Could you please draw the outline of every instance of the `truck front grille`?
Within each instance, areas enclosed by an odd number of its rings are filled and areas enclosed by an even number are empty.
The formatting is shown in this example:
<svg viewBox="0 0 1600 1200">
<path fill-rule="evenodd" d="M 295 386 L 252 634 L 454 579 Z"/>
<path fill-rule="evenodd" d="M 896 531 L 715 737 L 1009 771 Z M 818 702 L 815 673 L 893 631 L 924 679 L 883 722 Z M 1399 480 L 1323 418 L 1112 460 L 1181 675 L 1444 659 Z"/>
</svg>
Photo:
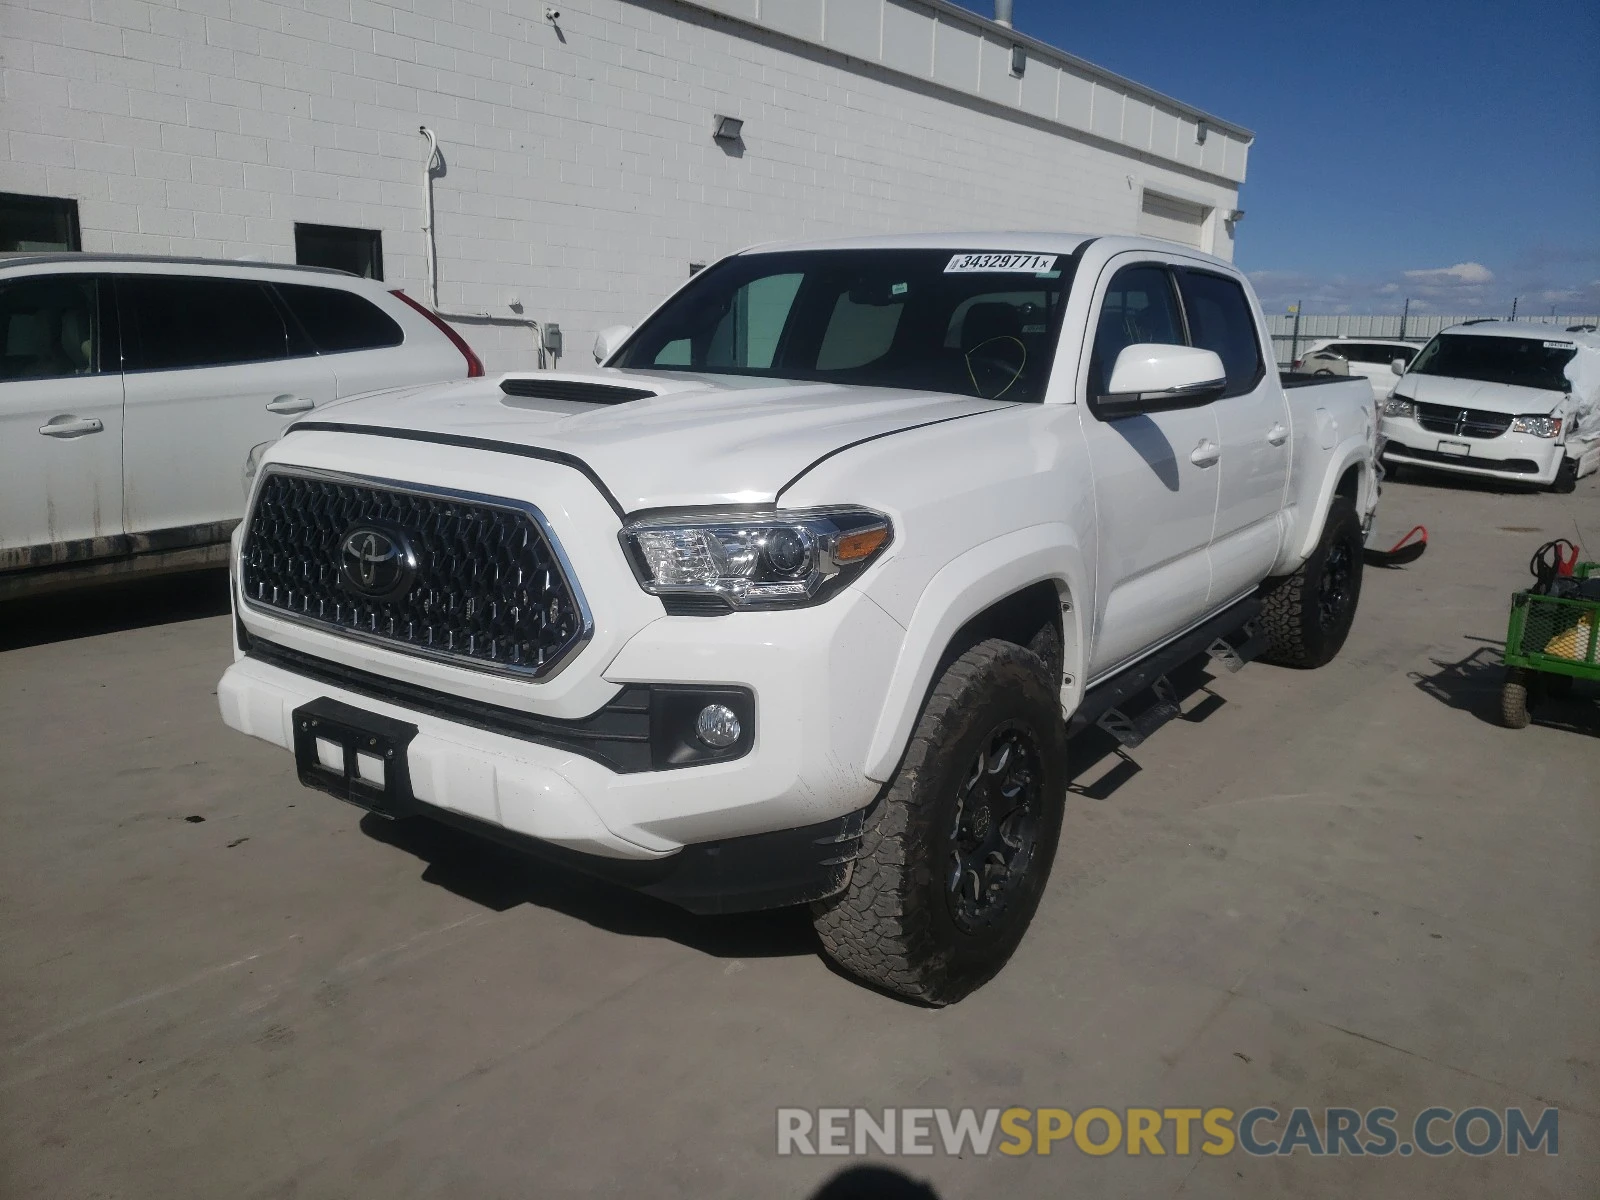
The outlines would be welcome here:
<svg viewBox="0 0 1600 1200">
<path fill-rule="evenodd" d="M 539 677 L 558 669 L 588 636 L 592 627 L 579 592 L 568 576 L 560 551 L 537 510 L 505 501 L 330 474 L 270 469 L 261 482 L 242 545 L 240 579 L 246 601 L 257 609 L 410 653 L 476 668 Z"/>
<path fill-rule="evenodd" d="M 1443 434 L 1483 439 L 1499 437 L 1509 429 L 1513 419 L 1511 415 L 1479 410 L 1462 409 L 1449 406 L 1419 402 L 1416 406 L 1418 424 L 1427 431 Z"/>
</svg>

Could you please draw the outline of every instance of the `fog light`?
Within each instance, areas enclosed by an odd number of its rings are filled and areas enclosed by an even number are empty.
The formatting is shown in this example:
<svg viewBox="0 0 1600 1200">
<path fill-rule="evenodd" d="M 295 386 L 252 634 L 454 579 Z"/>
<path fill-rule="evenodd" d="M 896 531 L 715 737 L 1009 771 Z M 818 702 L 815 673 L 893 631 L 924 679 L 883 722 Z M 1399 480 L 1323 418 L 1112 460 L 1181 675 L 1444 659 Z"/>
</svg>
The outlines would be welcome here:
<svg viewBox="0 0 1600 1200">
<path fill-rule="evenodd" d="M 739 740 L 742 730 L 738 718 L 731 708 L 721 704 L 711 704 L 702 709 L 696 720 L 696 734 L 703 743 L 715 749 L 725 749 L 734 745 Z"/>
</svg>

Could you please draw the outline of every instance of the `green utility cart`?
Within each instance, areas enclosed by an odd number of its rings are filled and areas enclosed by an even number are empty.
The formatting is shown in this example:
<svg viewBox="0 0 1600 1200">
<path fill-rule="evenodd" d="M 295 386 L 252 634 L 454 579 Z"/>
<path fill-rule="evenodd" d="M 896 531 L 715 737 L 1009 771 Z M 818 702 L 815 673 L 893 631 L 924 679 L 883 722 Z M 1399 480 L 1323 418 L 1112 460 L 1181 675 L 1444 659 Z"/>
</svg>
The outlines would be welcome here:
<svg viewBox="0 0 1600 1200">
<path fill-rule="evenodd" d="M 1600 681 L 1600 563 L 1580 562 L 1573 567 L 1570 584 L 1554 593 L 1537 587 L 1513 595 L 1504 656 L 1506 674 L 1501 697 L 1502 721 L 1508 728 L 1523 729 L 1530 723 L 1530 711 L 1544 694 L 1562 695 L 1569 691 L 1574 679 Z"/>
</svg>

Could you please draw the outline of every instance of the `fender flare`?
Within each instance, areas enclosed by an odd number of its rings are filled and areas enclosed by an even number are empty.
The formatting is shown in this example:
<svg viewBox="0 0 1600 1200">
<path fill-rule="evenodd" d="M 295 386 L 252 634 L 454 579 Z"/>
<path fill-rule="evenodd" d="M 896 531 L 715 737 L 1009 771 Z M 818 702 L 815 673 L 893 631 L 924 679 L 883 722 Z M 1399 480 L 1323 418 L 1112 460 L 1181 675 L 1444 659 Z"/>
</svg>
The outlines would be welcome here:
<svg viewBox="0 0 1600 1200">
<path fill-rule="evenodd" d="M 1074 697 L 1081 692 L 1083 659 L 1088 632 L 1084 627 L 1094 599 L 1077 534 L 1064 523 L 1048 523 L 1014 531 L 970 549 L 947 564 L 930 579 L 919 598 L 906 631 L 866 756 L 865 775 L 878 782 L 890 780 L 909 740 L 941 655 L 963 625 L 997 602 L 1033 584 L 1053 579 L 1064 585 L 1071 598 L 1071 611 L 1063 614 L 1064 621 L 1075 620 L 1075 627 L 1064 631 L 1065 672 L 1072 677 Z"/>
<path fill-rule="evenodd" d="M 1283 552 L 1270 573 L 1276 576 L 1293 573 L 1309 557 L 1319 541 L 1333 502 L 1338 482 L 1353 465 L 1362 468 L 1357 498 L 1358 507 L 1371 486 L 1374 476 L 1371 445 L 1366 435 L 1356 435 L 1345 439 L 1329 452 L 1328 467 L 1324 472 L 1310 520 L 1303 526 L 1297 524 L 1292 530 L 1292 540 L 1287 541 Z"/>
</svg>

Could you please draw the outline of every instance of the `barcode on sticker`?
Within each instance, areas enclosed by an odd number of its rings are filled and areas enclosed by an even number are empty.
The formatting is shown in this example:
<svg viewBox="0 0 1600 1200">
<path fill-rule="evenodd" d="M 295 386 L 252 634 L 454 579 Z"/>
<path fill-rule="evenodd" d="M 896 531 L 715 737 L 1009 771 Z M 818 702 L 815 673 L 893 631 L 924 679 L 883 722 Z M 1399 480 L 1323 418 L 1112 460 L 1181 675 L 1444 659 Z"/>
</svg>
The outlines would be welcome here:
<svg viewBox="0 0 1600 1200">
<path fill-rule="evenodd" d="M 945 268 L 945 273 L 988 272 L 1021 273 L 1040 273 L 1052 270 L 1056 265 L 1058 256 L 1014 253 L 985 253 L 981 254 L 956 254 Z"/>
</svg>

